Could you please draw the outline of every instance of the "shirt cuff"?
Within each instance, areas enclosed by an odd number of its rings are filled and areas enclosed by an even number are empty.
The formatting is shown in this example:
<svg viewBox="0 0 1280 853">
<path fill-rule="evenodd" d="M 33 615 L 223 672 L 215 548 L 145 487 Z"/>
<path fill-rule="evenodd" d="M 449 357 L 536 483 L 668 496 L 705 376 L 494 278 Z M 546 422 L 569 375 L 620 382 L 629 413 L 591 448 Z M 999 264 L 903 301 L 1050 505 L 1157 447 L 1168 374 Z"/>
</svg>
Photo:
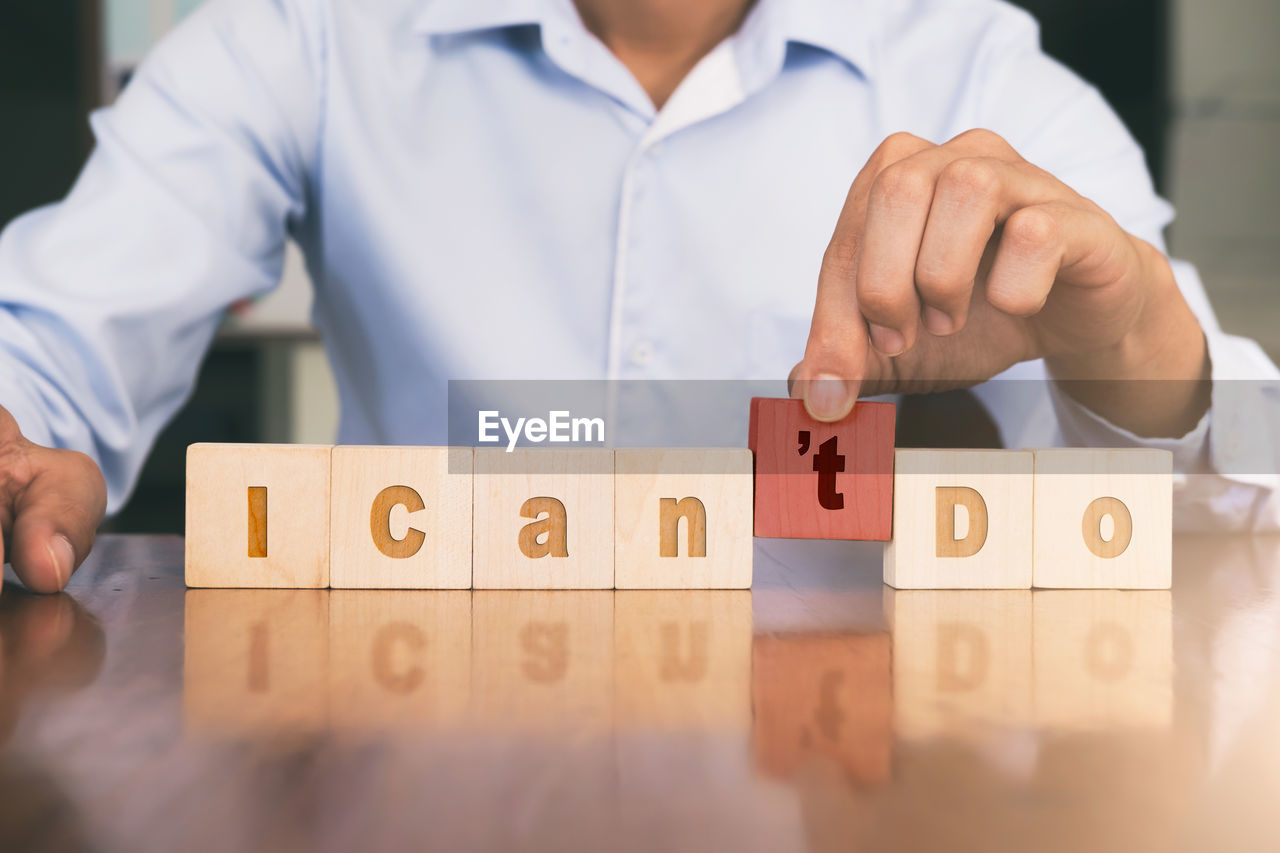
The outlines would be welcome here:
<svg viewBox="0 0 1280 853">
<path fill-rule="evenodd" d="M 1145 438 L 1114 424 L 1071 398 L 1055 382 L 1049 382 L 1049 392 L 1065 443 L 1070 446 L 1165 449 L 1171 452 L 1176 474 L 1215 474 L 1236 482 L 1275 490 L 1278 485 L 1275 440 L 1280 434 L 1280 375 L 1256 343 L 1249 340 L 1214 332 L 1205 336 L 1211 364 L 1212 383 L 1210 409 L 1189 432 L 1178 438 Z"/>
</svg>

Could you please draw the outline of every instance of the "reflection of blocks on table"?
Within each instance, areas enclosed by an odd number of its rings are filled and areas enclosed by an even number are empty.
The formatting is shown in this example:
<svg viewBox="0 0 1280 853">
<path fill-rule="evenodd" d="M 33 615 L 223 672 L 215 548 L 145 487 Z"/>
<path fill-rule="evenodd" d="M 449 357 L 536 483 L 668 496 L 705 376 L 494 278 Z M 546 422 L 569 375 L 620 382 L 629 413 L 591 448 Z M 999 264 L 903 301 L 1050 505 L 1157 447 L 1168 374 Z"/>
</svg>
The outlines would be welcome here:
<svg viewBox="0 0 1280 853">
<path fill-rule="evenodd" d="M 1027 589 L 1032 585 L 1032 533 L 1033 453 L 1023 451 L 977 450 L 899 450 L 896 454 L 893 503 L 894 509 L 893 539 L 884 546 L 884 582 L 898 589 Z"/>
<path fill-rule="evenodd" d="M 193 444 L 187 450 L 185 576 L 188 587 L 230 587 L 323 588 L 329 585 L 330 446 L 291 445 Z"/>
<path fill-rule="evenodd" d="M 476 589 L 606 589 L 614 587 L 614 460 L 612 451 L 587 449 L 569 450 L 519 450 L 510 453 L 495 449 L 475 450 L 473 564 L 473 584 Z"/>
<path fill-rule="evenodd" d="M 755 511 L 754 535 L 762 537 L 887 540 L 891 534 L 894 449 L 895 407 L 890 403 L 859 402 L 845 420 L 832 424 L 810 419 L 801 400 L 752 398 L 748 444 L 756 456 Z"/>
<path fill-rule="evenodd" d="M 753 739 L 757 765 L 767 774 L 788 779 L 809 762 L 825 757 L 839 765 L 852 783 L 873 784 L 887 781 L 891 776 L 893 732 L 893 696 L 891 643 L 887 633 L 829 633 L 807 634 L 765 634 L 756 637 L 753 644 L 753 700 L 755 723 Z"/>
<path fill-rule="evenodd" d="M 472 511 L 472 452 L 471 448 L 338 446 L 332 452 L 331 557 L 330 583 L 333 588 L 370 588 L 465 589 L 471 587 Z"/>
<path fill-rule="evenodd" d="M 1167 589 L 1171 586 L 1172 542 L 1172 453 L 1159 450 L 1056 449 L 1035 451 L 1034 524 L 1034 585 L 1038 587 L 1073 588 Z"/>
<path fill-rule="evenodd" d="M 387 590 L 343 590 L 329 593 L 329 701 L 333 726 L 349 729 L 400 729 L 407 733 L 458 726 L 469 719 L 471 676 L 471 593 L 466 591 L 440 591 L 419 595 Z"/>
<path fill-rule="evenodd" d="M 1032 592 L 1028 590 L 885 590 L 886 610 L 892 633 L 896 730 L 905 738 L 923 738 L 995 726 L 1027 724 L 1032 718 Z"/>
<path fill-rule="evenodd" d="M 601 591 L 501 591 L 478 591 L 472 594 L 472 719 L 479 724 L 498 724 L 502 729 L 555 730 L 606 730 L 613 725 L 614 593 Z"/>
<path fill-rule="evenodd" d="M 750 700 L 752 624 L 752 595 L 745 591 L 637 591 L 620 591 L 614 595 L 614 640 L 616 719 L 619 728 L 671 731 L 712 731 L 747 730 L 751 720 Z"/>
<path fill-rule="evenodd" d="M 752 534 L 753 492 L 752 455 L 747 449 L 707 448 L 703 449 L 637 449 L 616 451 L 614 490 L 616 524 L 614 578 L 618 589 L 743 589 L 751 586 L 754 539 Z"/>
<path fill-rule="evenodd" d="M 1173 658 L 1172 605 L 1169 591 L 1103 590 L 1037 591 L 1033 596 L 1033 613 L 1036 723 L 1054 729 L 1111 730 L 1125 728 L 1168 728 L 1173 720 Z"/>
<path fill-rule="evenodd" d="M 328 666 L 328 592 L 317 590 L 193 590 L 186 592 L 183 652 L 183 697 L 185 720 L 194 728 L 231 734 L 286 734 L 321 731 L 328 723 L 326 677 Z"/>
</svg>

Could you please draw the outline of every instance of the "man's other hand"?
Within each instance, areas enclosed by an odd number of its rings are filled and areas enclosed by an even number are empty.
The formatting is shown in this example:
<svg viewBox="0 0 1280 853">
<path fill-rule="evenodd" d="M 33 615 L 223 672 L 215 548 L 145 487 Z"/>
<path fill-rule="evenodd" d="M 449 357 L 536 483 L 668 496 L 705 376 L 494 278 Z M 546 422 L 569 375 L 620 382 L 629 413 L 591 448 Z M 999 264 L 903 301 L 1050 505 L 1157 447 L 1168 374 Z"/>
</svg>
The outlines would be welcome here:
<svg viewBox="0 0 1280 853">
<path fill-rule="evenodd" d="M 16 422 L 6 409 L 0 408 L 0 528 L 3 532 L 0 562 L 9 561 L 20 579 L 32 591 L 50 593 L 62 590 L 91 549 L 106 508 L 106 485 L 96 462 L 80 452 L 47 448 L 33 444 L 22 436 Z"/>
</svg>

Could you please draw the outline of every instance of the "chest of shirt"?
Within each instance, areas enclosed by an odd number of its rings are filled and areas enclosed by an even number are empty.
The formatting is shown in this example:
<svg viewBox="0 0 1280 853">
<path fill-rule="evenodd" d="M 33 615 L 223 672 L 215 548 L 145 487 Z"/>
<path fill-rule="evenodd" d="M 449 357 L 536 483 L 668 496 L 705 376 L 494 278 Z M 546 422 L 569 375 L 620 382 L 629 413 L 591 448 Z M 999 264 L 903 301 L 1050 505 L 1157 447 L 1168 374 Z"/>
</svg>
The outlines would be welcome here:
<svg viewBox="0 0 1280 853">
<path fill-rule="evenodd" d="M 655 139 L 648 121 L 604 92 L 558 67 L 538 46 L 535 28 L 432 49 L 406 47 L 381 62 L 364 62 L 330 82 L 318 185 L 323 186 L 313 254 L 322 321 L 347 323 L 376 347 L 379 339 L 454 376 L 565 376 L 781 378 L 803 351 L 821 259 L 850 183 L 882 135 L 864 83 L 836 58 L 789 65 L 770 85 L 718 113 Z M 513 360 L 513 353 L 536 354 L 536 362 Z"/>
</svg>

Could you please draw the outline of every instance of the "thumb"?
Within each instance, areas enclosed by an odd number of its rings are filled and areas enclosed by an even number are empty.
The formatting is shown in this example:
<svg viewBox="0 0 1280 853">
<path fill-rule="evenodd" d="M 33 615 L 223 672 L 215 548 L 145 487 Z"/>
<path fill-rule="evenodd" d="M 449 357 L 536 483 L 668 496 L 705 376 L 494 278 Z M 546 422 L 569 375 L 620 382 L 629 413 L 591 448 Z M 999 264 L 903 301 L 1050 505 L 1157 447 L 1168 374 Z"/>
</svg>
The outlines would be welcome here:
<svg viewBox="0 0 1280 853">
<path fill-rule="evenodd" d="M 31 476 L 12 504 L 12 528 L 9 538 L 9 557 L 15 572 L 27 588 L 36 592 L 50 593 L 61 590 L 90 551 L 96 531 L 104 516 L 106 503 L 106 487 L 100 470 L 89 457 L 78 452 L 31 446 L 28 450 Z"/>
</svg>

